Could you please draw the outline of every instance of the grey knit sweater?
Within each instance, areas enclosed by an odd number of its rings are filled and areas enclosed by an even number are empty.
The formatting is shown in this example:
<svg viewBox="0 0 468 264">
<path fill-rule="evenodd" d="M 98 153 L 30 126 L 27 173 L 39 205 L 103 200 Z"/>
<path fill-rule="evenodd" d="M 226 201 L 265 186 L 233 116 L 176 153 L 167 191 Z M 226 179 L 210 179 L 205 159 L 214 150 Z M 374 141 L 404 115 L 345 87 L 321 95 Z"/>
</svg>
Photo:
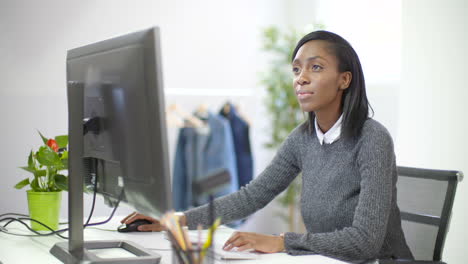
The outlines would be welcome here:
<svg viewBox="0 0 468 264">
<path fill-rule="evenodd" d="M 320 145 L 314 130 L 306 122 L 299 126 L 288 136 L 267 168 L 249 184 L 235 193 L 216 199 L 214 203 L 216 216 L 220 216 L 225 223 L 246 217 L 264 207 L 288 186 L 298 174 L 302 171 L 301 211 L 307 232 L 303 234 L 289 232 L 285 234 L 285 249 L 291 255 L 319 254 L 349 261 L 390 258 L 413 258 L 407 245 L 401 227 L 400 213 L 396 203 L 396 182 L 397 178 L 395 158 L 392 139 L 387 130 L 375 120 L 370 119 L 365 122 L 360 136 L 356 139 L 341 138 L 331 144 Z M 189 228 L 193 229 L 200 223 L 206 226 L 209 220 L 207 205 L 185 211 Z"/>
</svg>

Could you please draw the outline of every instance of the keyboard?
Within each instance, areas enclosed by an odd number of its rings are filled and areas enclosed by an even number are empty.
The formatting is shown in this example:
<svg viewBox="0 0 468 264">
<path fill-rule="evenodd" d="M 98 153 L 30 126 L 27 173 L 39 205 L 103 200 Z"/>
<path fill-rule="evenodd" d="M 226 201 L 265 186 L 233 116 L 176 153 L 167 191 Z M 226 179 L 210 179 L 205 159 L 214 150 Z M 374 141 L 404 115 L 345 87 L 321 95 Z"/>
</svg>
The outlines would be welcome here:
<svg viewBox="0 0 468 264">
<path fill-rule="evenodd" d="M 252 251 L 237 251 L 234 249 L 230 251 L 226 251 L 222 249 L 223 244 L 219 244 L 215 243 L 214 246 L 214 257 L 215 259 L 224 260 L 243 260 L 258 259 L 260 258 L 260 254 Z"/>
</svg>

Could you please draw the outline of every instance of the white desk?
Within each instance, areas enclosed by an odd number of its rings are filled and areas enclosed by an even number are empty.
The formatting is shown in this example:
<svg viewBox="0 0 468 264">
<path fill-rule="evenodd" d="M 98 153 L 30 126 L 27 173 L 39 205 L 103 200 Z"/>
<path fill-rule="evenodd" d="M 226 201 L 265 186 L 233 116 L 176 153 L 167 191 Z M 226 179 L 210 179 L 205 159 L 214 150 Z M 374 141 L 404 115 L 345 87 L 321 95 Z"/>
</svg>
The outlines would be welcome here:
<svg viewBox="0 0 468 264">
<path fill-rule="evenodd" d="M 40 263 L 49 264 L 62 263 L 49 253 L 50 248 L 57 242 L 63 242 L 64 240 L 56 236 L 38 237 L 22 237 L 10 235 L 0 232 L 0 263 L 7 264 Z M 115 231 L 106 231 L 88 228 L 84 232 L 85 240 L 129 240 L 139 244 L 146 248 L 152 249 L 162 256 L 161 264 L 170 264 L 172 260 L 169 241 L 164 238 L 163 233 L 156 232 L 150 233 L 146 232 L 128 233 L 119 233 Z M 259 259 L 253 260 L 216 261 L 215 263 L 228 263 L 247 264 L 252 263 L 267 264 L 303 263 L 312 264 L 316 263 L 325 264 L 344 264 L 344 262 L 318 255 L 298 256 L 291 256 L 285 253 L 277 253 L 273 254 L 261 254 Z M 220 228 L 215 236 L 215 240 L 221 243 L 235 230 L 228 228 Z M 12 223 L 7 227 L 10 232 L 29 234 L 24 226 L 16 223 Z M 115 216 L 112 222 L 98 227 L 99 228 L 111 229 L 115 230 L 118 225 L 119 217 Z M 64 235 L 69 235 L 65 232 Z M 110 253 L 115 254 L 116 252 Z"/>
</svg>

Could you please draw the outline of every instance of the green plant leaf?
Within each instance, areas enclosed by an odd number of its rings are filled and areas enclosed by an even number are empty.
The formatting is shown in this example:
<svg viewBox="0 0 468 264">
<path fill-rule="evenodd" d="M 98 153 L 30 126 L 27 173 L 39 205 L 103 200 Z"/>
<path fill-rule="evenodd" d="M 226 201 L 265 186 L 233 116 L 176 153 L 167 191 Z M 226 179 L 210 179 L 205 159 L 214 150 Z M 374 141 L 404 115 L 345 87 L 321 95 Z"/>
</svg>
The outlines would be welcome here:
<svg viewBox="0 0 468 264">
<path fill-rule="evenodd" d="M 46 170 L 38 170 L 34 168 L 30 169 L 32 168 L 26 167 L 18 167 L 26 171 L 33 173 L 35 177 L 41 177 L 46 175 Z"/>
<path fill-rule="evenodd" d="M 55 185 L 58 189 L 68 191 L 68 178 L 65 176 L 60 174 L 56 174 L 54 178 L 55 180 Z"/>
<path fill-rule="evenodd" d="M 25 179 L 21 181 L 14 186 L 16 189 L 20 189 L 30 184 L 29 179 L 30 178 L 25 178 Z"/>
<path fill-rule="evenodd" d="M 63 170 L 67 169 L 67 168 L 63 162 L 62 160 L 60 164 L 61 165 L 57 165 L 50 168 L 53 170 L 53 173 L 57 173 L 55 172 Z"/>
<path fill-rule="evenodd" d="M 42 190 L 39 185 L 38 180 L 38 178 L 36 178 L 32 181 L 31 181 L 30 185 L 32 190 L 36 192 L 38 192 L 42 191 Z"/>
<path fill-rule="evenodd" d="M 61 170 L 68 170 L 68 159 L 62 159 L 61 162 L 62 160 L 62 164 L 63 166 Z"/>
<path fill-rule="evenodd" d="M 60 156 L 61 159 L 68 159 L 69 156 L 68 151 L 63 151 Z"/>
<path fill-rule="evenodd" d="M 28 168 L 33 169 L 35 169 L 33 157 L 33 151 L 31 150 L 29 155 L 28 158 Z"/>
<path fill-rule="evenodd" d="M 42 135 L 42 134 L 38 129 L 38 132 L 42 139 L 44 144 L 47 145 L 47 143 L 48 139 Z"/>
<path fill-rule="evenodd" d="M 36 173 L 36 169 L 35 168 L 31 168 L 24 166 L 22 167 L 18 167 L 26 171 L 33 173 L 33 174 Z"/>
<path fill-rule="evenodd" d="M 55 182 L 56 171 L 53 171 L 47 179 L 47 184 L 46 182 L 47 190 L 50 191 L 55 191 L 56 187 Z"/>
<path fill-rule="evenodd" d="M 34 175 L 36 177 L 41 177 L 46 176 L 46 170 L 35 170 Z"/>
<path fill-rule="evenodd" d="M 68 151 L 65 151 L 60 154 L 59 154 L 62 164 L 61 168 L 59 169 L 61 170 L 68 169 Z"/>
<path fill-rule="evenodd" d="M 63 164 L 62 163 L 57 153 L 55 152 L 50 148 L 46 146 L 41 146 L 38 152 L 37 153 L 37 159 L 40 164 L 46 166 L 60 166 Z"/>
<path fill-rule="evenodd" d="M 61 136 L 56 136 L 55 139 L 60 149 L 61 148 L 65 148 L 68 144 L 68 135 L 59 135 Z"/>
</svg>

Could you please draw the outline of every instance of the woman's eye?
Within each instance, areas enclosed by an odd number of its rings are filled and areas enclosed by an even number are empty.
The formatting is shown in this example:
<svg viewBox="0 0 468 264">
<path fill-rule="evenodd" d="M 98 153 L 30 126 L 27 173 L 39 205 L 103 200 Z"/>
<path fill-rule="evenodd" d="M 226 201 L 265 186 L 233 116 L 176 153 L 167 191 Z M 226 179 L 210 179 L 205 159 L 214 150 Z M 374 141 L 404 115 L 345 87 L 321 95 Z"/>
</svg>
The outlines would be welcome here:
<svg viewBox="0 0 468 264">
<path fill-rule="evenodd" d="M 293 67 L 292 70 L 293 73 L 299 73 L 300 71 L 301 70 L 297 67 Z"/>
<path fill-rule="evenodd" d="M 319 71 L 323 69 L 323 67 L 319 65 L 313 65 L 312 68 L 314 71 Z"/>
</svg>

